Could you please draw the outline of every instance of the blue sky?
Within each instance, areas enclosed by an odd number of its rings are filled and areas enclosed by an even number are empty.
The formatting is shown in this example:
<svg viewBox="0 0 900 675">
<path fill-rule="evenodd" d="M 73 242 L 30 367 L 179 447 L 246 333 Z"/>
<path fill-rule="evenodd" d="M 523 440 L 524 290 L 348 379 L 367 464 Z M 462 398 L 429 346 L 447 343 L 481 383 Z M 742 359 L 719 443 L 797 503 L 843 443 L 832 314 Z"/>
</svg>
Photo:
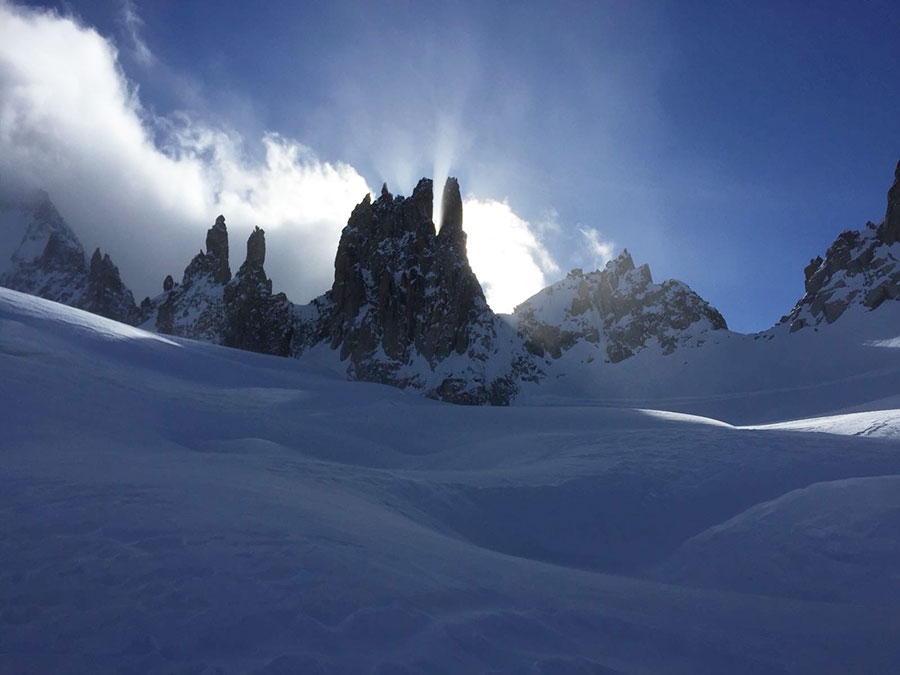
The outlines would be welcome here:
<svg viewBox="0 0 900 675">
<path fill-rule="evenodd" d="M 301 302 L 327 289 L 334 247 L 352 204 L 386 180 L 392 191 L 408 194 L 420 176 L 456 175 L 466 196 L 471 261 L 497 304 L 511 305 L 575 267 L 593 268 L 627 247 L 637 263 L 649 263 L 655 280 L 684 280 L 722 312 L 732 329 L 748 332 L 770 327 L 803 293 L 803 267 L 843 230 L 881 219 L 900 146 L 900 19 L 891 2 L 817 3 L 814 9 L 786 2 L 341 3 L 236 3 L 99 0 L 30 3 L 31 7 L 57 9 L 28 39 L 69 46 L 58 51 L 63 79 L 46 76 L 54 66 L 46 48 L 26 63 L 0 51 L 0 86 L 35 79 L 48 91 L 110 71 L 106 80 L 82 87 L 109 88 L 110 121 L 135 116 L 147 139 L 126 131 L 110 135 L 116 151 L 97 148 L 102 129 L 85 129 L 56 110 L 37 117 L 35 97 L 20 104 L 15 118 L 33 125 L 16 137 L 42 139 L 0 169 L 0 179 L 26 165 L 31 183 L 42 179 L 85 242 L 108 248 L 139 295 L 158 292 L 156 280 L 182 269 L 221 207 L 236 235 L 256 224 L 268 229 L 270 251 L 281 246 L 268 269 L 276 285 Z M 113 48 L 109 70 L 80 55 L 86 31 Z M 105 119 L 99 103 L 69 90 L 58 99 L 92 119 Z M 53 38 L 52 20 L 78 26 L 81 33 Z M 139 259 L 125 249 L 136 238 L 145 237 L 148 254 Z M 157 227 L 168 248 L 157 251 L 146 229 Z M 73 171 L 65 172 L 47 158 L 70 155 Z M 0 0 L 8 30 L 10 14 L 34 16 Z M 296 272 L 303 250 L 316 261 Z M 194 199 L 187 190 L 193 180 L 206 197 Z M 42 121 L 60 131 L 50 137 L 37 125 Z M 145 146 L 126 155 L 128 139 Z M 166 199 L 166 180 L 180 176 Z M 34 159 L 36 146 L 47 148 L 47 155 Z"/>
</svg>

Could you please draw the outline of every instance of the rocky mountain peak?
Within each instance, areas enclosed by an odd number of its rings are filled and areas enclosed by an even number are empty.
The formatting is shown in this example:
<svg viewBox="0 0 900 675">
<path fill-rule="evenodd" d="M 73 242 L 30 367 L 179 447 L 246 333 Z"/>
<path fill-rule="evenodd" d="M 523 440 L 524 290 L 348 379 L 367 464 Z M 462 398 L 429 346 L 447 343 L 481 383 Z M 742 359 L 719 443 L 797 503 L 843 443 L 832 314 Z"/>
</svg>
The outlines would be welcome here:
<svg viewBox="0 0 900 675">
<path fill-rule="evenodd" d="M 247 257 L 237 273 L 225 287 L 223 291 L 224 320 L 222 338 L 222 343 L 228 346 L 246 350 L 282 356 L 288 355 L 293 334 L 292 307 L 284 293 L 273 294 L 272 280 L 267 277 L 264 267 L 266 252 L 265 231 L 256 226 L 247 241 Z"/>
<path fill-rule="evenodd" d="M 59 266 L 75 265 L 81 268 L 85 263 L 85 254 L 81 243 L 51 201 L 47 192 L 41 190 L 36 193 L 32 203 L 23 207 L 29 217 L 28 225 L 19 246 L 11 258 L 15 265 L 30 263 L 43 256 L 45 264 Z"/>
<path fill-rule="evenodd" d="M 884 243 L 889 245 L 900 240 L 900 160 L 895 170 L 895 177 L 894 182 L 888 192 L 887 201 L 888 201 L 885 218 L 883 222 L 878 229 L 878 235 L 880 240 Z"/>
<path fill-rule="evenodd" d="M 88 311 L 126 323 L 135 323 L 138 318 L 138 312 L 133 295 L 121 280 L 119 271 L 108 254 L 102 254 L 98 247 L 91 257 L 86 287 L 80 307 Z"/>
<path fill-rule="evenodd" d="M 898 163 L 893 184 L 888 192 L 885 219 L 877 227 L 870 223 L 862 230 L 847 230 L 841 233 L 827 250 L 824 257 L 816 256 L 804 269 L 805 294 L 788 315 L 782 317 L 781 323 L 789 323 L 791 332 L 810 326 L 834 323 L 850 306 L 859 305 L 874 310 L 886 300 L 900 299 L 900 198 L 900 163 Z"/>
<path fill-rule="evenodd" d="M 528 350 L 536 356 L 555 359 L 579 343 L 587 345 L 606 361 L 616 363 L 644 349 L 655 345 L 666 355 L 677 347 L 701 344 L 703 333 L 728 327 L 720 313 L 682 282 L 670 280 L 654 285 L 648 264 L 636 268 L 629 251 L 623 250 L 621 254 L 607 263 L 603 269 L 585 275 L 580 269 L 571 271 L 564 280 L 545 289 L 516 308 L 513 317 L 519 329 L 526 338 Z"/>
<path fill-rule="evenodd" d="M 227 283 L 231 277 L 229 262 L 229 250 L 228 235 L 224 215 L 219 215 L 214 224 L 208 231 L 206 237 L 206 265 L 216 282 L 222 284 Z"/>
<path fill-rule="evenodd" d="M 133 323 L 137 318 L 137 309 L 132 294 L 121 281 L 118 270 L 107 255 L 102 255 L 98 249 L 94 252 L 89 266 L 81 242 L 60 214 L 46 191 L 39 191 L 24 208 L 30 219 L 19 247 L 11 257 L 13 268 L 0 279 L 0 285 L 75 307 L 126 323 Z"/>
<path fill-rule="evenodd" d="M 228 234 L 224 216 L 219 215 L 206 235 L 206 252 L 200 251 L 186 267 L 180 284 L 170 284 L 167 277 L 163 284 L 164 293 L 142 308 L 147 327 L 155 328 L 158 332 L 218 343 L 222 343 L 225 327 L 225 312 L 223 296 L 224 287 L 232 278 L 229 262 Z"/>
<path fill-rule="evenodd" d="M 485 363 L 495 344 L 499 322 L 485 303 L 483 293 L 467 260 L 458 183 L 453 178 L 447 181 L 444 204 L 446 233 L 436 234 L 433 218 L 433 182 L 425 177 L 419 181 L 410 197 L 392 196 L 385 185 L 379 198 L 372 204 L 367 196 L 354 210 L 343 231 L 335 260 L 335 276 L 331 291 L 315 302 L 319 312 L 319 327 L 294 347 L 298 352 L 324 339 L 349 363 L 348 372 L 356 378 L 418 388 L 437 398 L 466 403 L 507 402 L 512 390 L 511 380 L 485 374 Z M 469 356 L 453 369 L 446 361 L 452 354 Z"/>
<path fill-rule="evenodd" d="M 438 237 L 442 241 L 461 243 L 464 247 L 466 239 L 462 226 L 463 215 L 462 210 L 462 202 L 459 185 L 457 179 L 449 176 L 445 183 L 442 195 L 442 207 L 441 224 Z"/>
<path fill-rule="evenodd" d="M 605 267 L 605 271 L 609 274 L 617 276 L 621 276 L 636 268 L 631 255 L 625 247 L 617 257 L 608 261 Z"/>
<path fill-rule="evenodd" d="M 607 262 L 604 269 L 605 279 L 611 289 L 618 289 L 621 284 L 628 284 L 638 287 L 645 287 L 653 283 L 649 267 L 646 263 L 637 269 L 632 258 L 626 247 L 617 257 Z"/>
<path fill-rule="evenodd" d="M 245 265 L 250 266 L 263 266 L 265 261 L 266 251 L 265 232 L 257 226 L 248 238 L 247 247 L 247 255 Z"/>
</svg>

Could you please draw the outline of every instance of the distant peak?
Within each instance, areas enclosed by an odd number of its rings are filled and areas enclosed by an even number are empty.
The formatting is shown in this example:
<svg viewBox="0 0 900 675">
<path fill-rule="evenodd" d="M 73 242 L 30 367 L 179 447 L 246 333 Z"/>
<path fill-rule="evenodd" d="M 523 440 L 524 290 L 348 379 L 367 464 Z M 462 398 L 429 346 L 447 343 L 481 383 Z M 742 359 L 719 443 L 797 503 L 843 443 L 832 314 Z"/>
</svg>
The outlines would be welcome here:
<svg viewBox="0 0 900 675">
<path fill-rule="evenodd" d="M 620 275 L 635 269 L 635 266 L 631 255 L 626 247 L 616 258 L 609 261 L 606 265 L 606 269 Z"/>
<path fill-rule="evenodd" d="M 53 203 L 50 199 L 49 194 L 43 190 L 39 190 L 33 211 L 33 216 L 36 222 L 52 225 L 59 229 L 63 229 L 69 232 L 69 228 Z"/>
</svg>

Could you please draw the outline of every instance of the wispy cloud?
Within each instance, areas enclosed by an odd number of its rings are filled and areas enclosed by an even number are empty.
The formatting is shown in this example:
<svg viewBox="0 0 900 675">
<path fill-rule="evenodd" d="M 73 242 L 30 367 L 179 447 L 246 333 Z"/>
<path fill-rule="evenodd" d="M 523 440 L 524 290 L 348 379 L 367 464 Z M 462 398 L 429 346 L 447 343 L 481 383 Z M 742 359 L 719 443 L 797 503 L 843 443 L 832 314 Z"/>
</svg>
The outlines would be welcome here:
<svg viewBox="0 0 900 675">
<path fill-rule="evenodd" d="M 139 63 L 145 66 L 153 65 L 155 61 L 155 57 L 144 40 L 141 34 L 144 24 L 143 20 L 139 14 L 134 0 L 122 0 L 122 5 L 120 11 L 120 20 L 128 35 L 135 57 Z"/>
<path fill-rule="evenodd" d="M 605 266 L 608 261 L 613 258 L 614 248 L 614 244 L 603 239 L 601 233 L 595 228 L 581 226 L 578 228 L 582 238 L 583 250 L 581 261 L 592 269 L 599 269 Z"/>
</svg>

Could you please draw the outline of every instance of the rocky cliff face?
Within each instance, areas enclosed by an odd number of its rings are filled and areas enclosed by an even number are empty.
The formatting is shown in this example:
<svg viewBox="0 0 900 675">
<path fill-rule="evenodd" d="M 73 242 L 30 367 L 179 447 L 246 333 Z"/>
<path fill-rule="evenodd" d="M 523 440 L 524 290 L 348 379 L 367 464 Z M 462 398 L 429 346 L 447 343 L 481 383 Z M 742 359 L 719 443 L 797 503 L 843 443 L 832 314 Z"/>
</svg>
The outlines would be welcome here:
<svg viewBox="0 0 900 675">
<path fill-rule="evenodd" d="M 229 239 L 224 217 L 220 215 L 207 233 L 205 254 L 202 250 L 189 263 L 180 283 L 175 283 L 171 276 L 164 278 L 162 295 L 141 305 L 145 315 L 144 327 L 163 333 L 207 341 L 245 350 L 281 356 L 288 356 L 294 328 L 292 305 L 283 293 L 273 294 L 271 280 L 267 277 L 264 267 L 266 251 L 265 232 L 257 226 L 248 239 L 246 260 L 232 278 L 229 260 Z"/>
<path fill-rule="evenodd" d="M 805 270 L 805 293 L 789 314 L 782 318 L 781 323 L 789 323 L 791 332 L 810 326 L 833 323 L 851 306 L 860 305 L 872 311 L 888 300 L 900 300 L 900 163 L 898 163 L 893 184 L 888 193 L 888 203 L 885 218 L 877 227 L 870 222 L 862 231 L 845 230 L 828 249 L 824 258 L 820 256 L 812 260 Z"/>
<path fill-rule="evenodd" d="M 530 352 L 538 357 L 557 358 L 581 340 L 594 345 L 600 357 L 611 363 L 617 363 L 646 348 L 656 346 L 666 355 L 680 346 L 700 344 L 705 332 L 727 328 L 722 315 L 682 282 L 671 280 L 655 285 L 647 265 L 636 268 L 627 249 L 603 269 L 587 274 L 577 269 L 570 272 L 567 278 L 545 289 L 517 307 L 513 316 Z"/>
<path fill-rule="evenodd" d="M 264 268 L 266 249 L 265 232 L 257 226 L 247 241 L 247 257 L 237 273 L 224 288 L 223 296 L 225 313 L 223 342 L 226 346 L 274 355 L 288 356 L 293 333 L 292 306 L 284 293 L 272 294 L 272 282 L 266 275 Z"/>
<path fill-rule="evenodd" d="M 314 303 L 316 328 L 298 330 L 293 352 L 298 353 L 324 340 L 348 362 L 348 374 L 355 379 L 387 383 L 417 389 L 437 399 L 470 404 L 506 404 L 514 393 L 522 357 L 514 331 L 491 311 L 467 259 L 465 234 L 462 228 L 462 203 L 457 181 L 451 177 L 445 185 L 443 197 L 444 214 L 439 232 L 434 231 L 432 180 L 421 179 L 410 197 L 393 196 L 384 185 L 380 197 L 373 202 L 368 195 L 354 210 L 343 231 L 335 261 L 335 277 L 331 291 Z"/>
<path fill-rule="evenodd" d="M 174 283 L 169 276 L 164 281 L 164 294 L 141 306 L 146 316 L 144 326 L 162 333 L 223 344 L 226 322 L 224 300 L 224 288 L 231 279 L 229 260 L 228 235 L 224 217 L 220 215 L 207 233 L 206 242 L 207 250 L 199 252 L 191 261 L 184 272 L 181 283 Z"/>
<path fill-rule="evenodd" d="M 82 244 L 51 202 L 47 193 L 41 192 L 32 204 L 26 206 L 29 222 L 20 245 L 12 257 L 13 268 L 0 279 L 0 285 L 75 307 L 126 323 L 135 323 L 139 317 L 131 291 L 122 283 L 118 269 L 107 255 L 96 249 L 88 265 Z"/>
<path fill-rule="evenodd" d="M 108 254 L 102 254 L 99 248 L 93 252 L 88 270 L 86 286 L 79 304 L 79 308 L 125 323 L 133 324 L 137 322 L 139 315 L 132 293 L 121 280 L 118 268 L 113 263 Z"/>
</svg>

